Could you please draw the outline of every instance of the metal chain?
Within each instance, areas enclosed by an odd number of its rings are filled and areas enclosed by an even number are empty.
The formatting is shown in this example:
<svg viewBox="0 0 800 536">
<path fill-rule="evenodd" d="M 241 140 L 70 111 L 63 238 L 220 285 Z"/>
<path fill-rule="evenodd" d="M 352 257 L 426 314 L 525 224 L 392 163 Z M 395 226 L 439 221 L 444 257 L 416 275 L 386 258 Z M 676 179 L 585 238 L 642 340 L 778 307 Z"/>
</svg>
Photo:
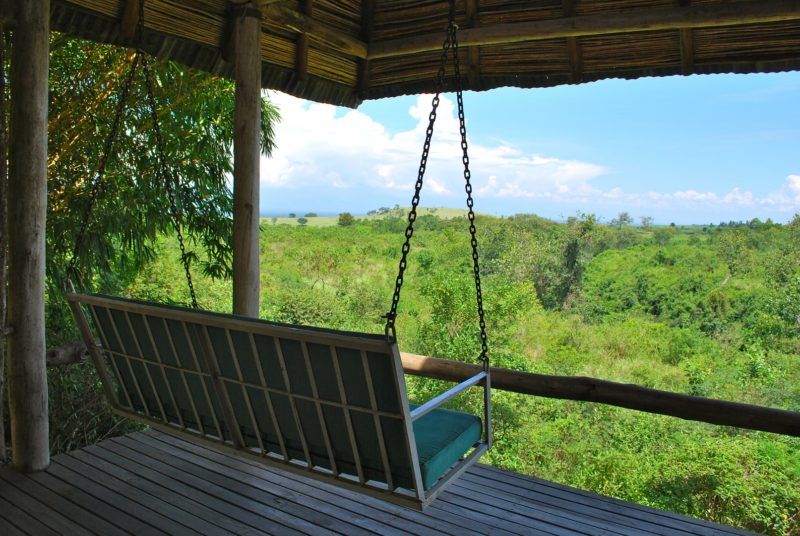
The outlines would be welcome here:
<svg viewBox="0 0 800 536">
<path fill-rule="evenodd" d="M 105 173 L 122 120 L 127 100 L 131 90 L 135 74 L 141 59 L 140 53 L 137 49 L 132 60 L 122 89 L 109 133 L 105 140 L 97 172 L 93 181 L 88 204 L 85 210 L 79 231 L 76 237 L 71 259 L 67 269 L 67 277 L 68 281 L 74 276 L 78 276 L 77 267 L 80 254 L 94 209 L 104 184 Z"/>
<path fill-rule="evenodd" d="M 177 176 L 173 176 L 167 165 L 166 151 L 160 126 L 157 102 L 155 98 L 154 84 L 147 53 L 140 48 L 143 41 L 145 12 L 144 8 L 145 0 L 140 0 L 139 5 L 139 18 L 137 26 L 137 50 L 142 59 L 142 68 L 145 76 L 147 97 L 149 103 L 156 145 L 157 156 L 159 160 L 161 177 L 167 191 L 171 218 L 178 240 L 181 256 L 181 260 L 185 273 L 192 308 L 198 309 L 199 307 L 191 273 L 189 257 L 186 250 L 184 237 L 181 229 L 182 217 L 181 213 L 176 202 L 176 190 L 181 186 Z"/>
<path fill-rule="evenodd" d="M 181 215 L 177 205 L 175 191 L 179 181 L 172 177 L 167 166 L 165 146 L 159 123 L 157 102 L 155 98 L 154 85 L 147 54 L 142 48 L 144 29 L 144 0 L 139 2 L 139 16 L 135 39 L 136 51 L 126 78 L 109 135 L 106 139 L 97 174 L 93 184 L 88 205 L 76 241 L 72 257 L 67 270 L 68 282 L 72 275 L 76 275 L 76 268 L 81 247 L 95 206 L 104 183 L 104 178 L 107 165 L 119 128 L 137 68 L 141 64 L 145 79 L 147 96 L 156 143 L 156 150 L 159 161 L 161 178 L 167 190 L 170 209 L 170 216 L 177 235 L 192 307 L 199 308 L 191 274 L 189 258 L 186 250 L 184 238 L 181 229 Z"/>
<path fill-rule="evenodd" d="M 386 321 L 385 334 L 389 337 L 396 339 L 395 323 L 404 274 L 407 264 L 407 256 L 410 250 L 410 241 L 413 235 L 418 206 L 429 154 L 432 135 L 441 93 L 445 86 L 445 82 L 448 51 L 452 49 L 462 153 L 462 161 L 464 168 L 465 189 L 467 196 L 468 217 L 472 251 L 473 271 L 475 280 L 477 311 L 479 319 L 481 350 L 480 358 L 485 371 L 489 368 L 488 346 L 480 274 L 477 233 L 475 223 L 474 202 L 472 195 L 471 172 L 469 166 L 468 146 L 463 99 L 463 85 L 458 54 L 457 25 L 455 21 L 455 2 L 451 0 L 449 21 L 447 29 L 447 34 L 442 47 L 441 64 L 438 72 L 437 91 L 433 99 L 420 165 L 406 231 L 390 312 L 385 315 Z"/>
<path fill-rule="evenodd" d="M 489 366 L 488 347 L 479 263 L 478 244 L 475 222 L 474 203 L 472 196 L 473 188 L 471 182 L 471 176 L 464 108 L 463 99 L 463 84 L 458 53 L 459 49 L 457 34 L 457 27 L 454 23 L 450 25 L 454 72 L 456 83 L 456 90 L 459 125 L 461 138 L 462 160 L 464 167 L 465 190 L 467 197 L 468 216 L 472 250 L 473 268 L 475 282 L 477 309 L 479 320 L 481 347 L 481 353 L 480 357 L 484 370 L 488 370 Z"/>
<path fill-rule="evenodd" d="M 444 89 L 446 77 L 446 71 L 448 51 L 451 45 L 451 35 L 450 27 L 454 24 L 451 16 L 446 37 L 443 43 L 439 70 L 437 76 L 437 89 L 432 101 L 432 108 L 430 114 L 416 182 L 410 210 L 408 215 L 404 241 L 390 311 L 384 316 L 386 320 L 385 331 L 386 336 L 396 340 L 396 333 L 395 324 L 402 286 L 404 281 L 404 274 L 407 267 L 407 257 L 410 250 L 410 242 L 414 232 L 414 226 L 417 216 L 417 210 L 420 200 L 420 195 L 426 170 L 438 107 L 440 102 L 440 95 Z"/>
</svg>

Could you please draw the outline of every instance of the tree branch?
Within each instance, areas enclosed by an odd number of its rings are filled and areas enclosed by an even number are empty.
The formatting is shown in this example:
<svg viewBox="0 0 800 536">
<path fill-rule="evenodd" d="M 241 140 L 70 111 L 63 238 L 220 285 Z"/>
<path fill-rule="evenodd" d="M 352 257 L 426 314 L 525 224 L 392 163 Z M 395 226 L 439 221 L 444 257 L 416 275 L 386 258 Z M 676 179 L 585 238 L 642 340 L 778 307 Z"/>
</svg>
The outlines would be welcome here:
<svg viewBox="0 0 800 536">
<path fill-rule="evenodd" d="M 60 347 L 48 349 L 46 353 L 46 359 L 47 367 L 56 367 L 80 363 L 88 357 L 88 349 L 83 341 L 75 341 L 66 344 Z"/>
</svg>

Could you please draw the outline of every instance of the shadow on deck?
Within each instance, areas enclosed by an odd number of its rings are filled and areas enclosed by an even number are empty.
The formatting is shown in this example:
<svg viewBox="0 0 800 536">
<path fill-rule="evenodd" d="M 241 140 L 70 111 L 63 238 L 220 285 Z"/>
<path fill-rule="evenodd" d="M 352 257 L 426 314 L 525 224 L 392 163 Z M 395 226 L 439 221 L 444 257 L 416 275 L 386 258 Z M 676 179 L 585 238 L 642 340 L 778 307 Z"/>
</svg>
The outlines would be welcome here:
<svg viewBox="0 0 800 536">
<path fill-rule="evenodd" d="M 483 465 L 474 466 L 422 513 L 279 470 L 272 469 L 152 430 L 110 440 L 54 458 L 51 467 L 45 472 L 28 476 L 0 468 L 0 535 L 95 534 L 112 535 L 129 534 L 314 534 L 381 534 L 594 534 L 598 535 L 685 534 L 702 535 L 747 534 L 742 531 L 614 499 Z"/>
</svg>

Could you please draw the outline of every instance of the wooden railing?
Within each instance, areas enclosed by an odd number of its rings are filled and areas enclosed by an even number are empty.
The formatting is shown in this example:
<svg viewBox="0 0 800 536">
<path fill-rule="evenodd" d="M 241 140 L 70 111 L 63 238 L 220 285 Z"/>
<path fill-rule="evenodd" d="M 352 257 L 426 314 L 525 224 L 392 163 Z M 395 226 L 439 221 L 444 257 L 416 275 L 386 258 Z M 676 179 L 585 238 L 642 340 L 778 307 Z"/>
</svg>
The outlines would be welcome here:
<svg viewBox="0 0 800 536">
<path fill-rule="evenodd" d="M 530 373 L 498 368 L 491 368 L 492 389 L 559 399 L 593 402 L 696 421 L 800 437 L 800 412 L 791 411 L 688 395 L 585 377 L 555 376 Z M 482 368 L 478 365 L 405 353 L 401 353 L 404 370 L 408 374 L 449 381 L 460 382 L 472 377 Z"/>
</svg>

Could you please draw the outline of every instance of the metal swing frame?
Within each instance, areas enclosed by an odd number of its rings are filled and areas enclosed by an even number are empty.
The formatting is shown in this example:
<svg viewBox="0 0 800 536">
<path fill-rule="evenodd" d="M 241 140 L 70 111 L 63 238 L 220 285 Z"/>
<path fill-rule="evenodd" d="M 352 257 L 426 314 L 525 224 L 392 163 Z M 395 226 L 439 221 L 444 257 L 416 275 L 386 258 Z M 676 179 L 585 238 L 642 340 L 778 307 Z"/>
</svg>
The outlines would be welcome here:
<svg viewBox="0 0 800 536">
<path fill-rule="evenodd" d="M 259 320 L 178 308 L 171 308 L 105 296 L 71 293 L 67 299 L 102 383 L 106 395 L 115 413 L 160 430 L 231 453 L 421 511 L 491 447 L 491 386 L 489 373 L 483 371 L 414 409 L 409 408 L 401 359 L 396 343 L 379 335 L 337 332 L 269 323 Z M 483 427 L 481 439 L 429 489 L 424 489 L 412 423 L 474 386 L 483 387 Z M 370 401 L 366 407 L 349 400 L 342 369 L 344 351 L 358 351 Z M 373 477 L 361 457 L 360 434 L 353 422 L 359 414 L 371 418 L 380 452 L 383 478 Z M 302 365 L 310 381 L 311 395 L 298 392 L 287 376 L 287 358 L 280 349 L 288 341 L 298 342 L 302 348 Z M 384 357 L 390 364 L 398 401 L 394 412 L 378 406 L 374 367 Z M 339 401 L 319 394 L 319 371 L 312 365 L 311 352 L 326 347 L 335 371 L 333 382 Z M 332 411 L 342 413 L 356 471 L 345 471 L 333 443 L 333 432 L 342 433 L 329 418 Z M 293 456 L 275 406 L 278 397 L 286 397 L 291 408 L 291 418 L 302 443 L 302 456 Z M 274 343 L 286 388 L 278 388 L 262 366 L 264 341 Z M 395 458 L 399 449 L 405 452 L 412 484 L 411 489 L 397 485 Z M 265 405 L 279 446 L 273 451 L 264 439 L 269 435 L 257 416 Z M 297 411 L 300 404 L 313 404 L 320 421 L 319 429 L 309 426 Z M 322 465 L 308 443 L 311 433 L 321 432 L 325 446 Z M 221 355 L 210 339 L 210 332 L 223 333 L 228 343 L 229 355 Z M 254 357 L 259 376 L 255 384 L 243 377 L 243 364 Z M 402 445 L 391 443 L 387 423 L 398 423 L 404 433 Z M 179 355 L 174 329 L 184 332 L 190 355 Z M 168 338 L 167 348 L 160 348 L 153 335 L 159 322 Z M 245 413 L 234 411 L 232 396 L 238 390 L 246 404 Z M 246 358 L 232 341 L 245 336 L 251 345 Z M 189 399 L 191 412 L 186 418 L 179 409 L 178 399 Z M 235 375 L 223 373 L 221 362 L 232 357 Z M 202 384 L 201 399 L 194 399 L 189 384 Z M 241 428 L 252 427 L 256 441 L 244 439 Z M 201 406 L 211 409 L 212 423 L 203 422 Z M 96 341 L 91 324 L 99 336 Z"/>
</svg>

